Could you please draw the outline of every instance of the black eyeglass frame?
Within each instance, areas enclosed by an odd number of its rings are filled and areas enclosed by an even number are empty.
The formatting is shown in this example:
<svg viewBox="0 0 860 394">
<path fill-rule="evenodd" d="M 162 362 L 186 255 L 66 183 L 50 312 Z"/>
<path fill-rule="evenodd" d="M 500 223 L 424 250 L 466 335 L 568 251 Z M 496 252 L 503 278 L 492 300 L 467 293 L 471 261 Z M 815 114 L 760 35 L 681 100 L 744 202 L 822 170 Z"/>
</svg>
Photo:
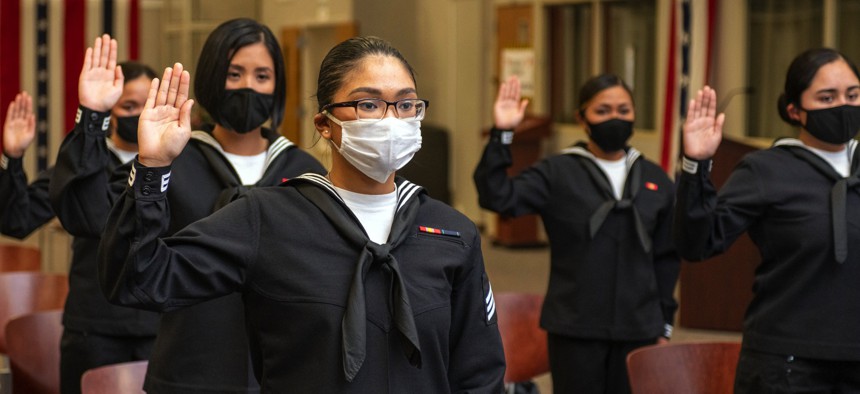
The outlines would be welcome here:
<svg viewBox="0 0 860 394">
<path fill-rule="evenodd" d="M 420 101 L 424 103 L 424 111 L 422 115 L 422 120 L 426 115 L 426 111 L 429 107 L 429 100 L 423 99 L 401 99 L 393 102 L 377 98 L 366 98 L 355 100 L 328 104 L 323 106 L 321 112 L 325 112 L 327 111 L 330 113 L 329 109 L 339 107 L 351 107 L 356 111 L 356 115 L 358 115 L 357 105 L 361 102 L 370 100 L 386 103 L 385 109 L 380 120 L 387 114 L 387 107 L 394 106 L 396 115 L 400 120 L 399 114 L 397 111 L 397 104 L 403 101 L 409 100 L 410 101 Z"/>
</svg>

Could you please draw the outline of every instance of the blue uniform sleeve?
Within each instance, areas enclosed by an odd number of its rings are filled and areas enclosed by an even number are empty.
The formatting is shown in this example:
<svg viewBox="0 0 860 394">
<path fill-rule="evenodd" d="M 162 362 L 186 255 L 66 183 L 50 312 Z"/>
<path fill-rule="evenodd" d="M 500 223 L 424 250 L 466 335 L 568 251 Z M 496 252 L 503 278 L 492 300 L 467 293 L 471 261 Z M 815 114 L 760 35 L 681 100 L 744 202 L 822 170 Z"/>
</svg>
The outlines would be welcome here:
<svg viewBox="0 0 860 394">
<path fill-rule="evenodd" d="M 213 214 L 184 228 L 169 238 L 159 238 L 167 232 L 170 222 L 169 204 L 166 196 L 170 175 L 169 168 L 147 168 L 135 162 L 128 181 L 128 186 L 110 212 L 99 248 L 99 278 L 103 291 L 111 302 L 159 311 L 170 311 L 242 290 L 247 263 L 255 258 L 259 236 L 258 214 L 249 198 L 241 198 Z"/>
<path fill-rule="evenodd" d="M 753 223 L 762 215 L 766 205 L 760 189 L 759 179 L 750 163 L 744 160 L 736 167 L 718 194 L 710 179 L 710 160 L 697 162 L 684 158 L 684 168 L 679 179 L 678 184 L 674 232 L 675 244 L 682 258 L 692 261 L 700 261 L 723 252 Z"/>
<path fill-rule="evenodd" d="M 48 193 L 48 185 L 52 170 L 51 168 L 40 173 L 35 181 L 27 186 L 27 177 L 23 170 L 21 158 L 14 159 L 3 156 L 0 160 L 0 198 L 0 232 L 5 235 L 20 239 L 24 238 L 53 218 L 54 214 L 49 202 Z"/>
<path fill-rule="evenodd" d="M 491 135 L 490 140 L 485 148 L 480 161 L 473 175 L 474 180 L 479 196 L 479 203 L 481 207 L 506 216 L 519 216 L 538 212 L 546 203 L 550 194 L 550 174 L 545 161 L 529 168 L 514 177 L 509 177 L 507 169 L 512 165 L 513 161 L 509 145 L 503 144 L 504 138 L 498 135 L 503 132 L 493 129 Z"/>
<path fill-rule="evenodd" d="M 459 274 L 453 290 L 452 301 L 452 325 L 451 329 L 449 379 L 452 393 L 503 393 L 503 379 L 505 371 L 505 361 L 501 337 L 499 333 L 492 290 L 484 268 L 478 232 L 472 242 L 472 265 Z"/>
</svg>

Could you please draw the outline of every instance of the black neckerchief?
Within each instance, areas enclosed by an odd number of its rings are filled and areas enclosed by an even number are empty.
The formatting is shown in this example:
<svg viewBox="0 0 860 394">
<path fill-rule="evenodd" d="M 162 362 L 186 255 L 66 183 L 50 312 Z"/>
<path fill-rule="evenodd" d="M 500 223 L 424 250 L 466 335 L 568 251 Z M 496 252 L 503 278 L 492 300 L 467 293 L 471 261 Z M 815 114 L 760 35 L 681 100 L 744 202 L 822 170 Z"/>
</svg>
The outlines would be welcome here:
<svg viewBox="0 0 860 394">
<path fill-rule="evenodd" d="M 222 189 L 213 207 L 213 212 L 233 201 L 249 190 L 251 185 L 241 185 L 241 179 L 236 171 L 224 154 L 220 145 L 209 132 L 201 131 L 194 131 L 191 137 L 200 142 L 200 150 L 206 159 L 214 173 L 221 183 Z M 295 146 L 292 142 L 269 129 L 263 128 L 261 133 L 269 142 L 265 167 L 266 169 L 278 155 Z M 254 185 L 275 185 L 279 183 L 276 178 L 279 174 L 264 170 L 263 176 Z"/>
<path fill-rule="evenodd" d="M 595 156 L 587 150 L 587 146 L 583 141 L 561 151 L 562 153 L 581 157 L 587 159 L 580 161 L 593 181 L 601 191 L 605 200 L 595 211 L 589 219 L 589 230 L 592 240 L 612 210 L 630 209 L 634 217 L 634 221 L 638 238 L 643 249 L 647 253 L 651 251 L 652 241 L 633 202 L 638 194 L 641 182 L 641 166 L 639 161 L 641 154 L 634 148 L 630 147 L 626 148 L 626 161 L 628 172 L 621 200 L 616 199 L 611 183 L 604 171 L 598 167 Z"/>
<path fill-rule="evenodd" d="M 401 275 L 398 263 L 391 252 L 411 234 L 412 226 L 419 209 L 420 202 L 418 196 L 425 191 L 421 187 L 401 178 L 397 178 L 397 205 L 391 230 L 386 244 L 380 245 L 370 240 L 357 219 L 337 193 L 326 177 L 316 174 L 305 174 L 287 181 L 286 185 L 295 187 L 297 191 L 320 209 L 341 236 L 354 247 L 361 250 L 351 284 L 346 308 L 342 322 L 343 356 L 343 367 L 347 381 L 352 382 L 364 362 L 366 355 L 366 304 L 364 283 L 368 273 L 375 265 L 390 277 L 389 303 L 395 326 L 400 333 L 406 357 L 413 366 L 421 367 L 420 345 L 412 309 L 404 281 Z"/>
<path fill-rule="evenodd" d="M 837 262 L 843 264 L 847 258 L 847 194 L 849 189 L 853 189 L 860 185 L 860 150 L 856 149 L 857 142 L 853 140 L 849 142 L 848 149 L 854 149 L 850 165 L 850 176 L 843 177 L 824 159 L 810 150 L 798 140 L 785 138 L 775 141 L 774 147 L 785 148 L 796 157 L 806 162 L 821 173 L 835 182 L 831 190 L 831 217 L 833 233 L 834 251 L 834 256 Z"/>
</svg>

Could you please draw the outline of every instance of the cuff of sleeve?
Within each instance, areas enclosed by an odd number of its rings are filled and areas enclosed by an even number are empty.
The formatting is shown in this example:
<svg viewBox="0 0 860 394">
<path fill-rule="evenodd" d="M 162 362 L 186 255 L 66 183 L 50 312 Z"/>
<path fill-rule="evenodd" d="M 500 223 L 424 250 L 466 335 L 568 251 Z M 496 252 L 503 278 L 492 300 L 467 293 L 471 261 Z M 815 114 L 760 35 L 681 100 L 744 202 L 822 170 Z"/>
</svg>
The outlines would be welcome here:
<svg viewBox="0 0 860 394">
<path fill-rule="evenodd" d="M 166 194 L 171 174 L 171 167 L 147 167 L 141 164 L 135 159 L 129 175 L 128 184 L 132 189 L 136 199 L 156 200 L 163 198 Z"/>
<path fill-rule="evenodd" d="M 709 159 L 703 160 L 695 160 L 684 156 L 682 160 L 682 168 L 683 172 L 694 175 L 701 172 L 710 173 L 713 164 L 713 160 Z"/>
<path fill-rule="evenodd" d="M 108 130 L 110 123 L 110 112 L 99 112 L 83 106 L 79 106 L 77 112 L 75 120 L 76 125 L 82 125 L 87 132 L 105 132 Z"/>
<path fill-rule="evenodd" d="M 664 331 L 662 335 L 664 338 L 669 339 L 672 337 L 673 330 L 673 326 L 670 324 L 666 323 L 665 325 L 664 323 Z"/>
<path fill-rule="evenodd" d="M 23 169 L 23 158 L 12 158 L 5 155 L 5 153 L 0 153 L 0 169 L 7 171 L 12 170 L 19 169 Z"/>
<path fill-rule="evenodd" d="M 490 131 L 490 139 L 492 142 L 496 142 L 500 143 L 504 145 L 509 145 L 512 143 L 514 134 L 513 130 L 503 130 L 493 127 Z"/>
</svg>

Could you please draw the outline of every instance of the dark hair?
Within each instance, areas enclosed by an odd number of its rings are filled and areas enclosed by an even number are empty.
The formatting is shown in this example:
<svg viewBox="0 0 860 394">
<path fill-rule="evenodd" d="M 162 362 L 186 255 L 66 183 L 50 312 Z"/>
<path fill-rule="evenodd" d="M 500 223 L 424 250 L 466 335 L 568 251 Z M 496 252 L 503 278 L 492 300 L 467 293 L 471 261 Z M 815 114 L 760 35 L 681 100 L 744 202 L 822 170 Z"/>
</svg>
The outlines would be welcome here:
<svg viewBox="0 0 860 394">
<path fill-rule="evenodd" d="M 584 114 L 584 108 L 587 102 L 602 91 L 611 87 L 620 86 L 624 88 L 630 96 L 632 102 L 633 98 L 632 89 L 617 75 L 608 73 L 604 73 L 593 77 L 586 81 L 581 88 L 579 94 L 579 107 L 580 114 Z"/>
<path fill-rule="evenodd" d="M 415 84 L 415 74 L 413 69 L 398 50 L 385 40 L 372 36 L 365 37 L 354 37 L 340 43 L 331 49 L 322 62 L 319 73 L 316 97 L 318 102 L 318 112 L 322 111 L 322 107 L 331 103 L 336 92 L 343 84 L 347 74 L 355 69 L 357 63 L 365 57 L 373 55 L 390 56 L 399 60 L 408 71 Z"/>
<path fill-rule="evenodd" d="M 785 122 L 795 126 L 802 126 L 799 122 L 790 118 L 786 108 L 790 103 L 799 106 L 802 94 L 810 85 L 816 74 L 821 67 L 827 64 L 840 60 L 844 60 L 849 66 L 856 76 L 860 79 L 860 74 L 855 64 L 844 55 L 832 48 L 817 48 L 807 50 L 794 58 L 787 71 L 784 90 L 780 95 L 777 102 L 779 115 Z"/>
<path fill-rule="evenodd" d="M 227 21 L 218 26 L 208 37 L 202 48 L 195 73 L 194 92 L 197 100 L 201 105 L 208 112 L 215 123 L 221 123 L 218 106 L 225 94 L 225 83 L 230 62 L 235 54 L 241 48 L 252 44 L 263 43 L 271 56 L 275 67 L 275 87 L 273 105 L 270 112 L 272 121 L 272 128 L 277 128 L 283 119 L 286 100 L 286 89 L 284 61 L 280 47 L 274 35 L 268 27 L 254 20 L 246 18 L 240 18 Z"/>
<path fill-rule="evenodd" d="M 127 83 L 140 77 L 141 76 L 145 76 L 151 80 L 156 78 L 158 76 L 153 69 L 146 65 L 138 62 L 132 61 L 126 61 L 118 64 L 121 68 L 124 77 L 125 83 Z"/>
</svg>

